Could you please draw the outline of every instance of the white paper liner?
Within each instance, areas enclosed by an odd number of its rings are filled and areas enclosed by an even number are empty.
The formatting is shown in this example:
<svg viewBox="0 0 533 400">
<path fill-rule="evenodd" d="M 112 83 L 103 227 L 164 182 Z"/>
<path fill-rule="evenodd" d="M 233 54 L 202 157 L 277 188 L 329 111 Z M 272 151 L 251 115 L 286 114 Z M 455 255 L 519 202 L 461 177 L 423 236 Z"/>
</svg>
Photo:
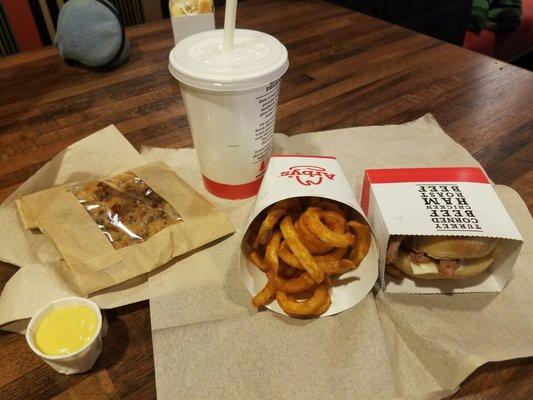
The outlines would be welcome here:
<svg viewBox="0 0 533 400">
<path fill-rule="evenodd" d="M 0 324 L 20 332 L 34 312 L 50 301 L 73 293 L 60 278 L 51 264 L 41 264 L 34 251 L 39 249 L 39 243 L 19 226 L 13 199 L 52 185 L 80 179 L 80 165 L 99 169 L 87 178 L 109 175 L 129 160 L 132 167 L 150 161 L 163 160 L 200 192 L 224 210 L 235 224 L 237 233 L 203 251 L 189 255 L 150 275 L 149 282 L 139 279 L 93 297 L 101 308 L 111 308 L 150 298 L 157 395 L 161 399 L 212 397 L 222 399 L 279 397 L 281 391 L 292 399 L 327 398 L 439 399 L 454 392 L 462 381 L 483 363 L 533 355 L 531 336 L 533 330 L 531 284 L 533 277 L 530 261 L 533 256 L 533 226 L 529 212 L 518 194 L 508 187 L 497 186 L 497 192 L 525 240 L 509 283 L 501 293 L 493 293 L 434 296 L 379 294 L 376 300 L 370 294 L 356 306 L 335 317 L 301 321 L 251 309 L 250 296 L 240 279 L 239 246 L 246 218 L 253 206 L 253 200 L 225 201 L 209 195 L 203 188 L 196 155 L 192 149 L 143 149 L 144 160 L 116 130 L 108 128 L 77 143 L 47 164 L 0 206 L 0 232 L 4 242 L 0 257 L 21 267 L 6 285 L 0 299 Z M 401 125 L 371 126 L 294 136 L 275 135 L 274 151 L 278 153 L 299 151 L 304 154 L 335 154 L 345 169 L 350 186 L 359 194 L 365 168 L 410 167 L 422 162 L 427 166 L 478 165 L 469 153 L 446 135 L 431 115 Z M 90 164 L 95 154 L 107 163 Z M 405 157 L 415 152 L 418 157 Z M 314 385 L 301 385 L 311 380 Z M 284 385 L 271 384 L 282 381 Z"/>
<path fill-rule="evenodd" d="M 533 344 L 531 340 L 533 299 L 530 295 L 533 272 L 530 266 L 533 225 L 525 204 L 512 189 L 498 185 L 496 191 L 526 240 L 509 283 L 501 293 L 466 294 L 443 296 L 398 295 L 378 293 L 377 299 L 371 293 L 356 306 L 334 317 L 303 320 L 285 317 L 268 311 L 256 312 L 250 305 L 250 294 L 241 282 L 239 265 L 240 253 L 239 245 L 246 217 L 253 209 L 253 200 L 231 202 L 209 197 L 225 211 L 236 226 L 237 234 L 203 252 L 199 252 L 150 278 L 153 296 L 150 301 L 157 394 L 159 399 L 202 397 L 224 399 L 283 397 L 294 399 L 324 398 L 433 400 L 445 397 L 456 391 L 459 384 L 478 367 L 487 362 L 533 355 Z M 362 127 L 294 136 L 276 135 L 274 151 L 278 153 L 336 154 L 356 195 L 360 190 L 364 169 L 392 166 L 413 166 L 415 161 L 430 165 L 478 165 L 470 155 L 446 135 L 430 115 L 404 125 Z M 204 194 L 194 150 L 152 149 L 142 153 L 148 158 L 165 160 Z M 418 149 L 416 160 L 405 157 L 406 152 L 412 153 Z"/>
</svg>

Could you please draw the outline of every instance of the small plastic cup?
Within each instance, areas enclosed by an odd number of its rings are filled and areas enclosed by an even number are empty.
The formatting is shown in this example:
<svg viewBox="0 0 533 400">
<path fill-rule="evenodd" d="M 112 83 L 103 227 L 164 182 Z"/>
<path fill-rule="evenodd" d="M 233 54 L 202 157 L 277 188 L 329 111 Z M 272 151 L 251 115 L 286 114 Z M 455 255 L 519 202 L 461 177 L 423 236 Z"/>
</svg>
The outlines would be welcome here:
<svg viewBox="0 0 533 400">
<path fill-rule="evenodd" d="M 85 372 L 92 368 L 102 350 L 102 316 L 99 307 L 92 301 L 84 298 L 76 297 L 69 297 L 56 300 L 42 307 L 30 320 L 26 333 L 26 340 L 30 348 L 45 362 L 57 371 L 66 375 L 81 373 Z M 54 310 L 71 305 L 80 305 L 89 307 L 94 311 L 98 319 L 96 333 L 90 342 L 78 350 L 70 354 L 53 356 L 41 352 L 36 345 L 34 339 L 36 329 L 44 316 Z"/>
<path fill-rule="evenodd" d="M 288 67 L 288 56 L 286 48 L 275 38 L 265 33 L 249 30 L 235 29 L 232 51 L 223 51 L 224 30 L 213 30 L 192 35 L 180 41 L 171 52 L 169 58 L 169 71 L 179 82 L 206 190 L 217 196 L 228 199 L 239 199 L 251 197 L 257 193 L 271 155 L 281 76 L 285 73 Z"/>
</svg>

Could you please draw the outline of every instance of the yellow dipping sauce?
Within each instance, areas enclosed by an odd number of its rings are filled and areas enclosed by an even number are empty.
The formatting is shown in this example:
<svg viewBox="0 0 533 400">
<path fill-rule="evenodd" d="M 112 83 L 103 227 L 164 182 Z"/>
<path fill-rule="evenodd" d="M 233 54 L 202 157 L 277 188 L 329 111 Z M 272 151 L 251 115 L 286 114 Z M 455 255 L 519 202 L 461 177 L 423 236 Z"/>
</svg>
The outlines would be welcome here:
<svg viewBox="0 0 533 400">
<path fill-rule="evenodd" d="M 54 356 L 70 354 L 82 348 L 95 336 L 98 324 L 98 320 L 97 316 L 92 308 L 80 305 L 71 305 L 62 307 L 52 311 L 43 317 L 39 323 L 35 332 L 34 340 L 37 347 L 43 354 Z"/>
</svg>

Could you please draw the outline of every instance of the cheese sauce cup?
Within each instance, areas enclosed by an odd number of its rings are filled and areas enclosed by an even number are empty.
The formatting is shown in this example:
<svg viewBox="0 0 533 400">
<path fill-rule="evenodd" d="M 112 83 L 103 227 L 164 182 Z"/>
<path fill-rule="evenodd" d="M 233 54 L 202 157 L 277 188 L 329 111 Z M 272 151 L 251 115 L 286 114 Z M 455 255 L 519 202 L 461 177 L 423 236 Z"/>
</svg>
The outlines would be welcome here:
<svg viewBox="0 0 533 400">
<path fill-rule="evenodd" d="M 26 340 L 30 348 L 45 362 L 57 371 L 64 374 L 73 374 L 85 372 L 92 368 L 102 349 L 102 315 L 97 305 L 88 299 L 76 297 L 70 297 L 56 300 L 44 306 L 30 320 L 26 333 Z"/>
<path fill-rule="evenodd" d="M 169 54 L 169 71 L 179 82 L 196 151 L 198 155 L 204 183 L 207 190 L 216 196 L 229 199 L 249 198 L 257 193 L 271 154 L 281 76 L 285 73 L 288 67 L 287 49 L 274 37 L 258 31 L 235 29 L 233 51 L 223 51 L 223 30 L 216 30 L 199 33 L 181 40 Z"/>
</svg>

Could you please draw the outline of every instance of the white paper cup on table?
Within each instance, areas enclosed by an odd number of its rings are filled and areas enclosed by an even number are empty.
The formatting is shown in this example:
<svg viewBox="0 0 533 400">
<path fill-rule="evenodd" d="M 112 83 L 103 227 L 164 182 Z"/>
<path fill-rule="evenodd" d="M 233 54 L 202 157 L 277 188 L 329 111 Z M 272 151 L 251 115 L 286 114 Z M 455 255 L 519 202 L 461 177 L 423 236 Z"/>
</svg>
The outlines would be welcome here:
<svg viewBox="0 0 533 400">
<path fill-rule="evenodd" d="M 242 280 L 252 297 L 258 294 L 263 288 L 267 282 L 267 277 L 248 257 L 253 248 L 249 245 L 248 237 L 253 223 L 269 206 L 282 200 L 297 197 L 315 197 L 332 200 L 345 205 L 351 209 L 350 218 L 368 224 L 363 211 L 355 199 L 354 195 L 338 162 L 335 157 L 323 156 L 273 155 L 260 188 L 254 208 L 247 223 L 245 233 L 241 243 L 241 252 L 240 263 Z M 337 314 L 354 306 L 362 300 L 371 290 L 378 278 L 378 248 L 372 232 L 371 242 L 368 252 L 356 269 L 346 272 L 332 282 L 331 293 L 331 306 L 321 317 Z M 277 302 L 274 300 L 265 306 L 275 312 L 286 315 Z"/>
<path fill-rule="evenodd" d="M 214 8 L 213 0 L 200 0 L 196 1 L 184 0 L 169 0 L 169 8 L 175 45 L 184 38 L 193 34 L 201 32 L 215 29 Z"/>
<path fill-rule="evenodd" d="M 102 336 L 103 332 L 102 325 L 102 316 L 100 310 L 96 304 L 90 300 L 78 297 L 69 297 L 56 300 L 42 307 L 31 319 L 26 332 L 26 340 L 31 349 L 45 362 L 57 371 L 67 375 L 85 372 L 92 368 L 102 350 Z M 43 352 L 38 346 L 36 342 L 35 337 L 39 325 L 46 316 L 55 311 L 68 306 L 82 306 L 90 308 L 95 314 L 97 321 L 96 329 L 93 337 L 82 347 L 71 353 L 63 355 L 50 355 Z"/>
<path fill-rule="evenodd" d="M 223 49 L 224 30 L 215 30 L 192 35 L 180 41 L 169 55 L 169 71 L 179 82 L 196 151 L 198 155 L 205 188 L 213 194 L 222 198 L 237 199 L 250 197 L 256 194 L 270 158 L 281 77 L 288 69 L 288 57 L 286 48 L 274 37 L 257 31 L 236 29 L 234 33 L 233 49 L 229 51 Z"/>
</svg>

